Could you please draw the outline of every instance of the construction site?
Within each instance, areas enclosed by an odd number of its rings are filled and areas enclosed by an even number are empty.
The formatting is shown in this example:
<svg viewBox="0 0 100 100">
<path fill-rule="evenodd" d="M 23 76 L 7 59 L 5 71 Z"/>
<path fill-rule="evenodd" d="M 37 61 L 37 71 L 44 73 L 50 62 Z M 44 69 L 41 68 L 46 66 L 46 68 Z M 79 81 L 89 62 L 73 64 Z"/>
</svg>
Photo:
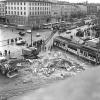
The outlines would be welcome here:
<svg viewBox="0 0 100 100">
<path fill-rule="evenodd" d="M 81 44 L 83 45 L 86 38 L 90 38 L 92 39 L 95 35 L 96 33 L 94 32 L 89 35 L 86 34 L 89 32 L 85 32 L 84 30 L 89 30 L 91 33 L 91 28 L 92 30 L 95 25 L 94 24 L 91 26 L 87 24 L 80 26 L 75 25 L 77 26 L 75 28 L 74 24 L 71 28 L 64 32 L 61 32 L 62 26 L 59 32 L 57 26 L 52 28 L 51 30 L 51 34 L 44 40 L 41 38 L 40 37 L 38 33 L 38 38 L 39 38 L 34 47 L 31 42 L 31 47 L 30 45 L 26 45 L 22 46 L 19 55 L 20 53 L 20 57 L 19 58 L 15 58 L 13 57 L 9 59 L 9 57 L 7 58 L 2 58 L 1 56 L 0 65 L 0 70 L 2 74 L 4 79 L 3 82 L 0 83 L 1 84 L 0 89 L 0 94 L 1 100 L 7 100 L 12 97 L 20 95 L 31 90 L 35 90 L 48 85 L 52 83 L 56 83 L 59 81 L 75 76 L 77 73 L 82 72 L 88 69 L 93 68 L 93 66 L 98 66 L 99 61 L 93 56 L 87 58 L 87 56 L 84 52 L 84 57 L 82 56 L 80 47 L 79 47 Z M 63 44 L 67 42 L 64 39 L 58 43 L 58 39 L 56 42 L 56 38 L 60 36 L 66 38 L 69 42 L 70 40 L 72 41 L 67 43 L 69 45 Z M 75 35 L 78 31 L 81 35 L 82 32 L 83 37 L 81 38 Z M 71 50 L 70 45 L 71 47 L 73 43 L 76 43 L 74 50 L 73 47 Z M 88 59 L 87 61 L 82 58 Z M 89 63 L 92 62 L 96 64 Z M 84 31 L 85 33 L 85 35 L 84 35 Z"/>
</svg>

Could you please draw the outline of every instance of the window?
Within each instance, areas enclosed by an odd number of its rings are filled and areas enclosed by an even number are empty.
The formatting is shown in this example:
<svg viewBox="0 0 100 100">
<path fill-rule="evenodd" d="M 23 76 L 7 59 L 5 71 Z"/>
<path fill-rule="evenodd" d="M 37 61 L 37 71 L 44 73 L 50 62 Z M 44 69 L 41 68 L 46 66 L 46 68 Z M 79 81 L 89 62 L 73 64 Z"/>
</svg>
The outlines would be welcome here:
<svg viewBox="0 0 100 100">
<path fill-rule="evenodd" d="M 14 11 L 15 16 L 16 15 L 16 11 Z"/>
<path fill-rule="evenodd" d="M 26 7 L 24 7 L 24 10 L 26 10 Z"/>
<path fill-rule="evenodd" d="M 17 7 L 17 10 L 19 10 L 19 7 Z"/>
<path fill-rule="evenodd" d="M 39 11 L 39 6 L 38 9 Z"/>
<path fill-rule="evenodd" d="M 34 10 L 34 7 L 31 8 Z"/>
<path fill-rule="evenodd" d="M 19 2 L 17 2 L 17 5 L 19 5 Z"/>
<path fill-rule="evenodd" d="M 31 11 L 30 14 L 31 16 Z"/>
<path fill-rule="evenodd" d="M 11 14 L 13 14 L 13 11 L 11 11 Z"/>
<path fill-rule="evenodd" d="M 22 10 L 22 6 L 20 9 Z"/>
<path fill-rule="evenodd" d="M 10 10 L 9 13 L 10 15 Z"/>
<path fill-rule="evenodd" d="M 16 2 L 14 2 L 14 5 L 16 5 Z"/>
<path fill-rule="evenodd" d="M 34 12 L 32 12 L 32 15 L 34 15 Z"/>
<path fill-rule="evenodd" d="M 10 7 L 7 8 L 10 10 Z"/>
<path fill-rule="evenodd" d="M 31 4 L 34 5 L 34 2 Z"/>
<path fill-rule="evenodd" d="M 11 4 L 12 5 L 13 5 L 12 1 Z"/>
<path fill-rule="evenodd" d="M 21 14 L 22 16 L 22 11 Z"/>
<path fill-rule="evenodd" d="M 19 15 L 19 12 L 17 12 L 17 15 Z"/>
<path fill-rule="evenodd" d="M 24 6 L 26 4 L 24 1 Z"/>
<path fill-rule="evenodd" d="M 22 2 L 19 4 L 22 5 Z"/>
<path fill-rule="evenodd" d="M 24 12 L 24 15 L 26 15 L 26 12 Z"/>
<path fill-rule="evenodd" d="M 37 5 L 37 3 L 34 4 Z"/>
<path fill-rule="evenodd" d="M 13 7 L 10 8 L 13 10 Z"/>
</svg>

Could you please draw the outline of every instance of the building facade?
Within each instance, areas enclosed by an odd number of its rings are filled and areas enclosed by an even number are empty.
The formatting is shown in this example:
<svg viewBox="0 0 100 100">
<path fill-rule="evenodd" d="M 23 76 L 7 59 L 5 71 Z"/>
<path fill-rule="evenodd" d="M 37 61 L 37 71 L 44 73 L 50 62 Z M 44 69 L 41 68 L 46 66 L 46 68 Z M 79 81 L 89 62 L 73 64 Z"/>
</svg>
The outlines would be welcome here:
<svg viewBox="0 0 100 100">
<path fill-rule="evenodd" d="M 5 1 L 0 1 L 0 23 L 4 23 L 6 19 L 5 18 L 5 12 L 6 14 L 5 7 Z"/>
<path fill-rule="evenodd" d="M 77 13 L 78 9 L 78 7 L 68 2 L 60 1 L 55 1 L 57 2 L 52 2 L 51 13 L 51 15 L 54 22 L 54 20 L 57 21 L 65 20 L 69 19 L 71 14 L 73 13 Z"/>
<path fill-rule="evenodd" d="M 92 14 L 96 14 L 97 12 L 97 5 L 93 4 L 87 4 L 87 14 L 92 15 Z"/>
<path fill-rule="evenodd" d="M 8 23 L 12 23 L 18 25 L 32 26 L 32 27 L 41 25 L 42 24 L 50 21 L 51 11 L 51 2 L 47 0 L 33 0 L 35 1 L 31 0 L 20 0 L 22 1 L 18 0 L 7 0 L 6 5 L 6 18 L 8 19 Z"/>
</svg>

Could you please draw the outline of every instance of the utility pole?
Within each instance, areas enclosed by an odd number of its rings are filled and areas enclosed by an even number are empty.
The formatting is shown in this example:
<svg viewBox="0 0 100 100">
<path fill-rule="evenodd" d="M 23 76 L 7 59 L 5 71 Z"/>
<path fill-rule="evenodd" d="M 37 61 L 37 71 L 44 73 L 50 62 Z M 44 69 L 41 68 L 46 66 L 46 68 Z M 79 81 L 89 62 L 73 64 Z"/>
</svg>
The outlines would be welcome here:
<svg viewBox="0 0 100 100">
<path fill-rule="evenodd" d="M 31 48 L 32 46 L 32 30 L 33 26 L 32 24 L 31 33 Z"/>
</svg>

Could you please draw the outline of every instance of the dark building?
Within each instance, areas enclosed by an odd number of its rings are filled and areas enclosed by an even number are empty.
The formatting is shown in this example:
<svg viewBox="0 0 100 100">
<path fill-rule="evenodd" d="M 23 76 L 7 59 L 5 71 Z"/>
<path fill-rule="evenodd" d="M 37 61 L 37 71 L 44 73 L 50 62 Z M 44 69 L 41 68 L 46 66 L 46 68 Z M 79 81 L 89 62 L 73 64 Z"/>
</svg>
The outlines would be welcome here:
<svg viewBox="0 0 100 100">
<path fill-rule="evenodd" d="M 96 14 L 97 12 L 97 6 L 94 4 L 88 4 L 87 7 L 87 14 L 92 15 L 92 14 Z"/>
</svg>

